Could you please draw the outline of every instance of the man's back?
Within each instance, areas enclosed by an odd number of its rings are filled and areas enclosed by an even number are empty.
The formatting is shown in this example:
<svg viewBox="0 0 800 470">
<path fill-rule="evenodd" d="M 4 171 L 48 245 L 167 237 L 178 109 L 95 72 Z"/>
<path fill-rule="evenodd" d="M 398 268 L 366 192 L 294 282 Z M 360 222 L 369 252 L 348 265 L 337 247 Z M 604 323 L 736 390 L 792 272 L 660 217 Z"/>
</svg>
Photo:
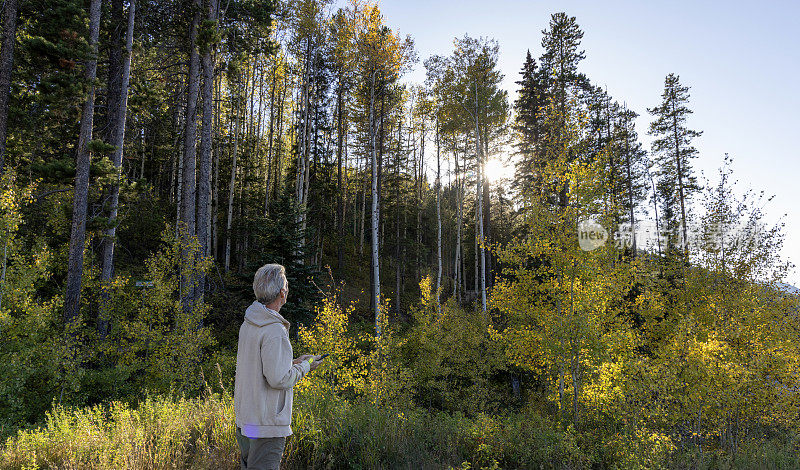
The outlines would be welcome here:
<svg viewBox="0 0 800 470">
<path fill-rule="evenodd" d="M 292 434 L 290 425 L 293 399 L 292 387 L 309 371 L 310 365 L 306 360 L 292 365 L 293 352 L 288 335 L 289 324 L 279 313 L 265 307 L 260 302 L 254 302 L 247 310 L 239 333 L 234 398 L 237 426 L 241 428 L 243 435 L 252 438 L 277 437 L 286 437 Z"/>
</svg>

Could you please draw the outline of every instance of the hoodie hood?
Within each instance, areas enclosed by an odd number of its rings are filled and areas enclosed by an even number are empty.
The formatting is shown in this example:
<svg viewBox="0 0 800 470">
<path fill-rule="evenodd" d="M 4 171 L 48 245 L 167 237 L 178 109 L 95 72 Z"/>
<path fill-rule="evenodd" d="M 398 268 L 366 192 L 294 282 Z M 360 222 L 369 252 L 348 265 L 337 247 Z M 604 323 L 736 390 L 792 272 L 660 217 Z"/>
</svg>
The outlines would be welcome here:
<svg viewBox="0 0 800 470">
<path fill-rule="evenodd" d="M 261 327 L 276 323 L 280 323 L 288 330 L 291 324 L 281 316 L 278 312 L 266 307 L 258 301 L 254 301 L 246 310 L 245 317 L 245 321 L 257 327 Z"/>
</svg>

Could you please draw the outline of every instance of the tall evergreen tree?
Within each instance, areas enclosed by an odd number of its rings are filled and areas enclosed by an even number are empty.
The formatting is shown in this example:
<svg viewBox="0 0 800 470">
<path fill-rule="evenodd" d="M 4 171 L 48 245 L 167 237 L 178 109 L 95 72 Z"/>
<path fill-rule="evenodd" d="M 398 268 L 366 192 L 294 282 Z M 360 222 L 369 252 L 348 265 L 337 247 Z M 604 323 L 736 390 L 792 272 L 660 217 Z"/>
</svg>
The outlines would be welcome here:
<svg viewBox="0 0 800 470">
<path fill-rule="evenodd" d="M 540 59 L 543 86 L 546 91 L 548 115 L 545 121 L 545 136 L 543 152 L 548 163 L 562 153 L 561 148 L 567 133 L 568 116 L 572 114 L 581 90 L 589 88 L 588 79 L 578 71 L 578 65 L 585 57 L 585 52 L 579 48 L 584 34 L 574 18 L 560 12 L 551 15 L 549 29 L 543 30 L 542 45 L 544 52 Z M 565 182 L 548 182 L 553 188 L 559 206 L 563 209 L 569 202 L 569 184 Z M 576 152 L 570 148 L 564 157 L 570 160 L 576 158 Z"/>
<path fill-rule="evenodd" d="M 199 48 L 202 55 L 202 73 L 203 77 L 202 96 L 202 118 L 201 137 L 198 160 L 197 228 L 196 232 L 199 244 L 201 256 L 209 256 L 211 252 L 211 244 L 212 150 L 214 83 L 214 60 L 217 38 L 218 0 L 207 0 L 205 9 L 206 19 L 202 25 Z M 199 287 L 201 296 L 205 282 L 200 282 Z"/>
<path fill-rule="evenodd" d="M 528 51 L 520 74 L 522 78 L 515 83 L 519 86 L 518 97 L 514 104 L 515 116 L 515 122 L 513 128 L 517 135 L 517 152 L 520 157 L 516 165 L 516 172 L 514 181 L 517 190 L 526 193 L 541 190 L 543 173 L 543 163 L 539 148 L 542 132 L 544 107 L 546 106 L 545 99 L 545 91 L 542 85 L 544 79 L 529 51 Z"/>
<path fill-rule="evenodd" d="M 631 242 L 632 254 L 636 257 L 637 247 L 636 234 L 637 230 L 635 209 L 645 198 L 647 193 L 646 154 L 638 139 L 634 121 L 638 114 L 624 107 L 619 114 L 619 118 L 615 126 L 617 152 L 620 158 L 623 183 L 620 189 L 620 197 L 624 208 L 622 220 L 629 224 L 631 231 Z"/>
<path fill-rule="evenodd" d="M 652 150 L 657 168 L 658 186 L 663 207 L 662 214 L 670 232 L 680 230 L 681 241 L 680 246 L 684 256 L 688 258 L 687 216 L 692 196 L 701 189 L 696 180 L 691 160 L 697 157 L 697 151 L 692 144 L 693 139 L 702 135 L 702 132 L 691 130 L 686 125 L 687 117 L 693 112 L 689 108 L 689 88 L 681 85 L 677 75 L 670 73 L 665 79 L 665 85 L 661 104 L 647 111 L 656 118 L 650 125 L 649 134 L 656 138 L 652 143 Z"/>
<path fill-rule="evenodd" d="M 544 52 L 540 59 L 541 66 L 547 89 L 551 98 L 555 101 L 560 112 L 564 114 L 571 92 L 577 91 L 578 87 L 587 83 L 586 77 L 577 71 L 579 62 L 585 58 L 585 51 L 579 49 L 584 32 L 578 26 L 575 17 L 569 16 L 562 12 L 552 14 L 548 29 L 542 31 L 543 37 L 541 44 Z"/>
</svg>

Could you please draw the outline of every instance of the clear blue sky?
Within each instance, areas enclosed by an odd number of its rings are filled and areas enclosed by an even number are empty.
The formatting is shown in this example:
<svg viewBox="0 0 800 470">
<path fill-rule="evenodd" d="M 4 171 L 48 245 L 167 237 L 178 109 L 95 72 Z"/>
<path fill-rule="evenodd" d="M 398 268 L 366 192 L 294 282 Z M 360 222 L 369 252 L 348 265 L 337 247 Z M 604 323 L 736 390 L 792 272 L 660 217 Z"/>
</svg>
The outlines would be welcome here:
<svg viewBox="0 0 800 470">
<path fill-rule="evenodd" d="M 678 73 L 683 84 L 690 87 L 692 115 L 688 126 L 704 133 L 695 143 L 700 155 L 695 164 L 696 171 L 714 181 L 726 151 L 733 159 L 734 177 L 741 187 L 776 195 L 764 209 L 771 223 L 783 217 L 785 238 L 784 257 L 800 265 L 800 180 L 800 157 L 795 136 L 800 135 L 800 86 L 800 2 L 782 1 L 754 2 L 716 1 L 548 1 L 494 0 L 486 1 L 382 0 L 380 4 L 388 26 L 414 38 L 420 62 L 409 78 L 417 82 L 425 79 L 421 61 L 433 54 L 449 54 L 454 37 L 464 35 L 494 37 L 500 44 L 500 67 L 506 76 L 504 85 L 514 99 L 516 82 L 527 48 L 537 58 L 541 53 L 541 31 L 547 27 L 551 13 L 562 11 L 576 18 L 584 34 L 582 45 L 587 55 L 580 68 L 594 83 L 606 87 L 611 96 L 641 114 L 636 126 L 648 150 L 650 139 L 645 133 L 651 118 L 645 110 L 658 104 L 667 73 Z M 788 280 L 800 286 L 798 269 Z"/>
</svg>

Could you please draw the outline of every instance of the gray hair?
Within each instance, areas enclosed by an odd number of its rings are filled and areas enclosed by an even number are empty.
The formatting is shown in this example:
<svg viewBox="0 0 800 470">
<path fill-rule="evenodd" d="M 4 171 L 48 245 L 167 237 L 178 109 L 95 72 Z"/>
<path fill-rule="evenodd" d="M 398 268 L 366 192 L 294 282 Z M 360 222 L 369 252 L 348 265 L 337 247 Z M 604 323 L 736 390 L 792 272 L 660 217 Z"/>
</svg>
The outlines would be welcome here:
<svg viewBox="0 0 800 470">
<path fill-rule="evenodd" d="M 266 264 L 257 270 L 254 277 L 253 288 L 256 299 L 263 304 L 268 304 L 274 301 L 278 296 L 280 292 L 288 283 L 285 272 L 284 266 L 277 264 Z"/>
</svg>

